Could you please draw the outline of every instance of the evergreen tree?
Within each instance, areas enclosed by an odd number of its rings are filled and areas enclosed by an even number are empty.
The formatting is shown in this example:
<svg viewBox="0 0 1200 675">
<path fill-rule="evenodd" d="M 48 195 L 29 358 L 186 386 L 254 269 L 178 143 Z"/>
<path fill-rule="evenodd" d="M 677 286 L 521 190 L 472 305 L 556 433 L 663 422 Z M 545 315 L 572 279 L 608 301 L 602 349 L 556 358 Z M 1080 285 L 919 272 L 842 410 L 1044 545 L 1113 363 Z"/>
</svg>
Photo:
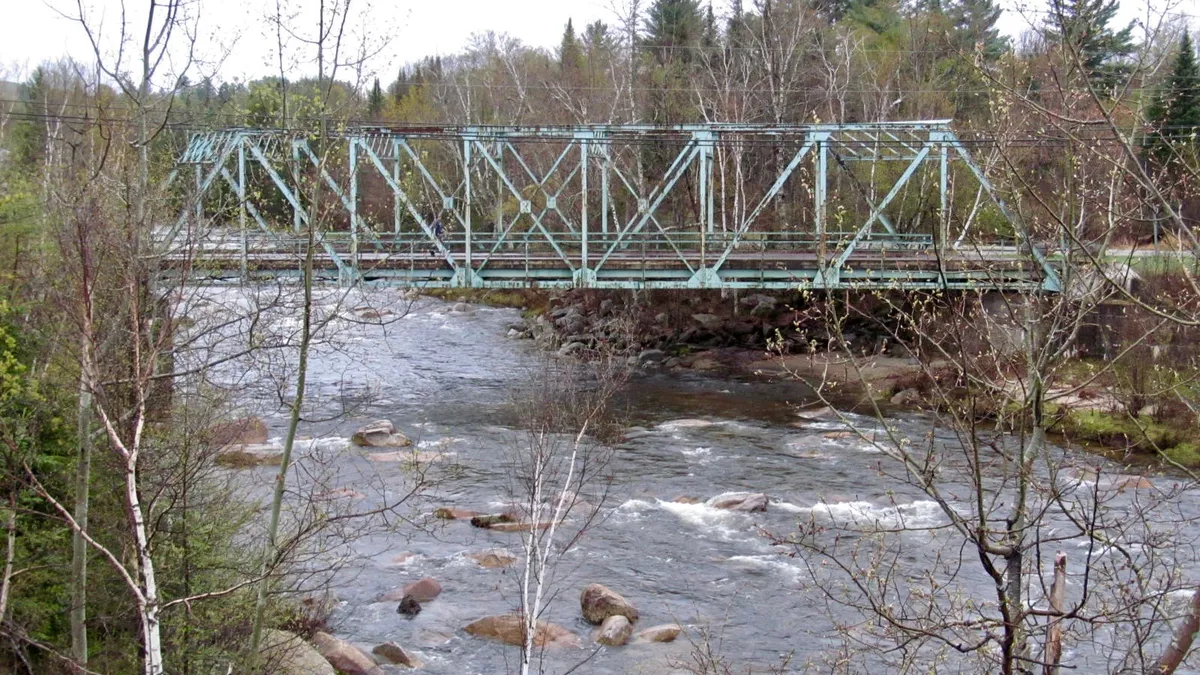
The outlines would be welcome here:
<svg viewBox="0 0 1200 675">
<path fill-rule="evenodd" d="M 952 24 L 952 46 L 961 52 L 970 53 L 978 53 L 984 64 L 990 64 L 997 62 L 1009 48 L 1009 42 L 1007 37 L 1002 36 L 997 25 L 1003 9 L 992 0 L 953 0 L 945 10 Z"/>
<path fill-rule="evenodd" d="M 1132 22 L 1122 30 L 1114 32 L 1109 26 L 1118 9 L 1118 0 L 1050 0 L 1044 31 L 1049 39 L 1079 54 L 1084 75 L 1092 79 L 1094 84 L 1103 90 L 1115 89 L 1128 75 L 1129 69 L 1124 60 L 1134 52 L 1136 47 L 1132 37 Z"/>
<path fill-rule="evenodd" d="M 704 23 L 698 0 L 655 0 L 648 10 L 644 25 L 645 34 L 643 45 L 654 57 L 658 64 L 665 65 L 675 62 L 688 63 L 691 59 L 690 50 L 698 46 L 703 33 Z"/>
<path fill-rule="evenodd" d="M 583 61 L 582 49 L 573 27 L 573 21 L 569 19 L 564 32 L 559 52 L 560 64 L 563 73 L 577 73 L 581 69 Z"/>
<path fill-rule="evenodd" d="M 372 89 L 368 98 L 368 108 L 369 116 L 372 120 L 376 120 L 381 116 L 384 105 L 384 95 L 378 78 L 375 78 Z"/>
<path fill-rule="evenodd" d="M 1185 29 L 1180 40 L 1179 49 L 1171 71 L 1147 112 L 1148 119 L 1154 128 L 1146 142 L 1149 157 L 1164 166 L 1170 162 L 1173 155 L 1197 147 L 1197 135 L 1200 130 L 1200 67 L 1197 63 L 1196 53 L 1188 31 Z"/>
</svg>

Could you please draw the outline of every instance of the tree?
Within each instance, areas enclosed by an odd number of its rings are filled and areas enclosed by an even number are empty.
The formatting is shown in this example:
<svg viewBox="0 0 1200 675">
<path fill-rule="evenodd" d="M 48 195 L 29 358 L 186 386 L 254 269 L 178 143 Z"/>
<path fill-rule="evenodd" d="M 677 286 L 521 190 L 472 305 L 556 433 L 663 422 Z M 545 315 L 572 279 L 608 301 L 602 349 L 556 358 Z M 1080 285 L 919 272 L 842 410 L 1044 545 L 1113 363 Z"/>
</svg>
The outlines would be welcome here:
<svg viewBox="0 0 1200 675">
<path fill-rule="evenodd" d="M 676 62 L 688 63 L 692 58 L 692 51 L 698 46 L 704 31 L 704 24 L 698 0 L 655 0 L 648 10 L 644 22 L 644 34 L 642 44 L 660 66 L 667 66 Z"/>
<path fill-rule="evenodd" d="M 1191 38 L 1186 27 L 1180 38 L 1178 50 L 1171 72 L 1160 88 L 1147 112 L 1147 120 L 1153 128 L 1146 140 L 1147 151 L 1153 160 L 1161 166 L 1168 165 L 1173 155 L 1195 148 L 1197 132 L 1200 128 L 1200 70 Z"/>
<path fill-rule="evenodd" d="M 371 91 L 368 97 L 368 109 L 369 117 L 373 120 L 378 120 L 382 113 L 384 105 L 384 95 L 378 78 L 376 76 Z"/>
<path fill-rule="evenodd" d="M 1009 49 L 1009 39 L 1000 33 L 997 24 L 1002 14 L 1002 8 L 992 0 L 953 0 L 945 10 L 952 23 L 951 39 L 954 47 L 966 54 L 977 54 L 982 64 L 989 65 L 995 64 Z"/>
<path fill-rule="evenodd" d="M 573 27 L 573 22 L 569 19 L 564 31 L 559 52 L 559 60 L 561 72 L 564 77 L 574 77 L 579 73 L 583 62 L 583 54 L 581 46 Z"/>
<path fill-rule="evenodd" d="M 1073 64 L 1077 61 L 1085 76 L 1101 91 L 1111 91 L 1124 82 L 1130 74 L 1130 69 L 1124 60 L 1136 51 L 1136 45 L 1132 37 L 1133 23 L 1116 32 L 1109 25 L 1114 19 L 1119 7 L 1117 0 L 1050 0 L 1049 11 L 1042 30 L 1048 39 L 1068 52 L 1068 60 Z"/>
</svg>

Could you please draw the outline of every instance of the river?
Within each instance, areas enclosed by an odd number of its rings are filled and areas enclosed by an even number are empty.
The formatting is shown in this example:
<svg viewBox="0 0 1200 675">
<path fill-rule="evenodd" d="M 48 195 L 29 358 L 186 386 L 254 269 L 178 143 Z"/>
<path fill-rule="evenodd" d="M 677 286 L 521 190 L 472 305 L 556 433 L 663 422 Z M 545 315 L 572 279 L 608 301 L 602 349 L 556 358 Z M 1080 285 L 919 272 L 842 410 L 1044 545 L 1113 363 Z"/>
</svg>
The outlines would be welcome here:
<svg viewBox="0 0 1200 675">
<path fill-rule="evenodd" d="M 742 377 L 660 373 L 633 375 L 613 404 L 630 430 L 615 448 L 612 489 L 601 508 L 602 520 L 588 530 L 577 546 L 557 558 L 553 598 L 543 618 L 572 630 L 589 646 L 592 628 L 582 620 L 577 596 L 584 585 L 599 582 L 626 596 L 641 612 L 637 628 L 678 621 L 695 637 L 706 632 L 738 672 L 761 672 L 791 653 L 791 673 L 819 663 L 840 645 L 832 621 L 847 617 L 816 588 L 804 558 L 762 535 L 794 533 L 798 520 L 835 518 L 898 524 L 918 529 L 900 535 L 907 544 L 897 561 L 905 578 L 919 578 L 948 547 L 957 551 L 958 539 L 942 531 L 920 529 L 946 521 L 935 503 L 911 486 L 879 470 L 885 456 L 864 440 L 835 433 L 846 426 L 836 418 L 805 420 L 796 411 L 817 399 L 803 384 Z M 402 507 L 413 522 L 367 532 L 339 551 L 350 556 L 334 578 L 331 628 L 337 635 L 366 647 L 390 640 L 416 651 L 430 673 L 490 675 L 514 670 L 518 650 L 465 635 L 461 628 L 479 617 L 511 611 L 517 606 L 519 567 L 484 569 L 465 554 L 495 548 L 519 552 L 519 535 L 480 530 L 465 522 L 428 519 L 435 506 L 494 512 L 510 499 L 511 477 L 505 467 L 522 435 L 514 428 L 513 395 L 544 363 L 532 342 L 503 338 L 517 311 L 476 306 L 463 313 L 438 300 L 420 299 L 407 313 L 397 292 L 380 290 L 349 303 L 385 307 L 383 324 L 342 322 L 333 341 L 316 349 L 310 371 L 310 390 L 318 402 L 311 416 L 331 419 L 304 425 L 299 432 L 318 439 L 301 447 L 328 460 L 321 466 L 331 485 L 362 493 L 352 508 L 369 509 L 404 492 L 414 476 L 402 463 L 374 462 L 342 441 L 363 421 L 388 418 L 423 450 L 447 453 L 431 470 L 429 492 Z M 637 644 L 600 650 L 577 673 L 680 673 L 694 645 L 682 637 L 672 644 Z M 444 592 L 412 620 L 398 614 L 395 601 L 378 602 L 380 595 L 428 575 L 440 581 Z M 682 496 L 704 500 L 729 491 L 765 492 L 771 499 L 766 513 L 742 513 L 674 501 Z M 270 406 L 269 386 L 247 390 L 277 438 L 284 433 L 286 415 Z M 929 435 L 929 421 L 917 414 L 899 414 L 887 420 L 899 434 L 920 438 Z M 587 650 L 553 649 L 546 654 L 548 671 L 560 672 L 591 653 Z M 990 583 L 968 559 L 957 572 L 957 583 L 987 589 Z M 265 468 L 242 472 L 264 491 L 275 470 Z M 881 424 L 868 416 L 846 414 L 868 436 Z"/>
</svg>

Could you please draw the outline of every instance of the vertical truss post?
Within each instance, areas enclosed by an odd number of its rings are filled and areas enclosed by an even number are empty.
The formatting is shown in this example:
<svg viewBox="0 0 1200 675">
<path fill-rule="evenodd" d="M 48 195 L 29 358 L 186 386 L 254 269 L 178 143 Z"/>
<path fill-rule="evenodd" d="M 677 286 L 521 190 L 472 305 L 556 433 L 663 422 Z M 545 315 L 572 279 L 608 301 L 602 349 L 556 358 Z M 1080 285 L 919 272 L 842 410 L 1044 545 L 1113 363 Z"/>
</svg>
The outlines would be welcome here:
<svg viewBox="0 0 1200 675">
<path fill-rule="evenodd" d="M 949 146 L 944 135 L 940 132 L 935 132 L 939 151 L 939 189 L 940 203 L 938 239 L 937 244 L 939 251 L 939 257 L 944 257 L 946 242 L 949 235 L 948 190 Z"/>
<path fill-rule="evenodd" d="M 697 136 L 700 145 L 699 166 L 699 210 L 701 214 L 701 220 L 699 228 L 700 252 L 699 264 L 702 269 L 706 264 L 706 252 L 707 236 L 712 233 L 712 225 L 711 214 L 708 209 L 710 187 L 709 182 L 711 154 L 711 137 L 708 133 L 697 132 Z"/>
<path fill-rule="evenodd" d="M 817 153 L 815 158 L 816 172 L 814 187 L 814 225 L 818 243 L 818 267 L 823 270 L 826 264 L 827 248 L 826 207 L 828 183 L 827 185 L 828 143 L 829 135 L 826 131 L 814 134 L 817 148 Z"/>
<path fill-rule="evenodd" d="M 601 227 L 602 237 L 607 241 L 608 231 L 609 199 L 609 173 L 612 144 L 611 139 L 607 139 L 603 149 L 603 157 L 601 171 Z"/>
<path fill-rule="evenodd" d="M 471 151 L 472 141 L 469 137 L 463 139 L 464 175 L 465 192 L 464 207 L 465 212 L 463 224 L 464 230 L 464 257 L 465 269 L 469 272 L 473 270 L 472 257 L 472 206 Z"/>
<path fill-rule="evenodd" d="M 401 151 L 399 143 L 397 139 L 393 136 L 392 140 L 393 158 L 393 181 L 396 185 L 400 185 L 401 173 Z M 394 211 L 394 234 L 399 236 L 401 229 L 401 217 L 402 213 L 401 196 L 399 191 L 393 191 Z"/>
<path fill-rule="evenodd" d="M 293 224 L 294 232 L 299 234 L 302 228 L 301 201 L 300 153 L 300 145 L 298 140 L 294 139 L 291 142 L 291 164 L 292 176 L 294 183 L 293 188 L 296 202 L 293 206 Z"/>
<path fill-rule="evenodd" d="M 246 219 L 247 215 L 246 166 L 245 140 L 238 143 L 238 187 L 240 242 L 240 263 L 241 279 L 244 284 L 248 278 L 248 236 Z"/>
<path fill-rule="evenodd" d="M 588 212 L 588 165 L 589 145 L 590 141 L 586 138 L 581 138 L 580 143 L 581 191 L 581 267 L 585 272 L 589 269 L 588 252 L 588 237 L 589 233 Z"/>
<path fill-rule="evenodd" d="M 359 139 L 357 136 L 352 136 L 349 142 L 349 172 L 350 176 L 349 197 L 349 205 L 351 232 L 351 246 L 350 259 L 352 268 L 356 273 L 359 268 L 359 240 L 357 207 L 358 198 L 357 151 Z"/>
</svg>

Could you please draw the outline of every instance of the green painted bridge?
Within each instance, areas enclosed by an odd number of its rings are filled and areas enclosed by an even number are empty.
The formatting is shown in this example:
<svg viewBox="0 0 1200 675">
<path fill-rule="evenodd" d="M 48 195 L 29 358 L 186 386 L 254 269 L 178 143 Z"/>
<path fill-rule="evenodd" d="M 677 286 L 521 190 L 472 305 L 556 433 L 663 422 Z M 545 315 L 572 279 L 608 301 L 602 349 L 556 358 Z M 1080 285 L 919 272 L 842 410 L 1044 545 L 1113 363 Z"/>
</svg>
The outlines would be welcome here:
<svg viewBox="0 0 1200 675">
<path fill-rule="evenodd" d="M 962 289 L 1059 289 L 1058 273 L 994 190 L 946 120 L 871 124 L 786 126 L 739 125 L 527 127 L 440 127 L 360 128 L 316 137 L 278 130 L 232 129 L 193 134 L 172 179 L 194 174 L 187 206 L 174 224 L 157 237 L 171 274 L 233 281 L 298 276 L 312 230 L 316 273 L 337 282 L 427 287 L 761 288 Z"/>
</svg>

